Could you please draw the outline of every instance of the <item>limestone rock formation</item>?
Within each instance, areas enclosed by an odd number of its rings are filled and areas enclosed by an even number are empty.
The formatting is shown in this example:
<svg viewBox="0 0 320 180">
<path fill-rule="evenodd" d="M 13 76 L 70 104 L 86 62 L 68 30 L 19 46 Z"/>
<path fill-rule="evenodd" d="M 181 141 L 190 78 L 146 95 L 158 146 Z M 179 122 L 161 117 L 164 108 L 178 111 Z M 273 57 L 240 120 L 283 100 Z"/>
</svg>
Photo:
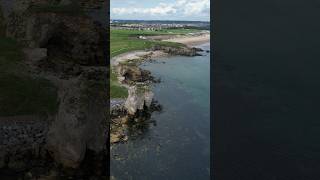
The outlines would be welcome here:
<svg viewBox="0 0 320 180">
<path fill-rule="evenodd" d="M 87 150 L 88 149 L 94 152 L 98 153 L 106 150 L 107 140 L 107 133 L 106 131 L 108 128 L 106 112 L 107 103 L 107 99 L 105 91 L 107 85 L 106 83 L 107 72 L 102 70 L 90 69 L 79 78 L 72 81 L 66 81 L 60 86 L 59 95 L 60 103 L 59 110 L 50 128 L 48 135 L 48 149 L 49 151 L 57 161 L 65 166 L 74 168 L 78 167 L 84 158 Z"/>
<path fill-rule="evenodd" d="M 135 115 L 138 110 L 142 110 L 141 111 L 145 109 L 145 107 L 149 108 L 151 105 L 153 98 L 154 95 L 152 91 L 144 89 L 140 87 L 135 86 L 131 86 L 128 90 L 128 97 L 125 103 L 125 107 L 127 110 L 128 114 L 133 115 Z"/>
</svg>

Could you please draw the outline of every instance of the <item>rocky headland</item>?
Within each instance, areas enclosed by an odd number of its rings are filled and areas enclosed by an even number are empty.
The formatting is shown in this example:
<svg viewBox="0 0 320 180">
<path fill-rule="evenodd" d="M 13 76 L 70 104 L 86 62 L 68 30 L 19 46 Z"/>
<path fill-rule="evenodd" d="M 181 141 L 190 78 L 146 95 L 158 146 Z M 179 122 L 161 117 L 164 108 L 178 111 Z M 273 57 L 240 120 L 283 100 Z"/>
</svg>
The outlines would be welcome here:
<svg viewBox="0 0 320 180">
<path fill-rule="evenodd" d="M 155 45 L 143 51 L 134 51 L 119 55 L 111 59 L 111 67 L 116 75 L 118 80 L 121 85 L 127 88 L 128 92 L 128 97 L 125 99 L 110 99 L 111 109 L 111 115 L 110 142 L 113 143 L 123 142 L 128 140 L 128 128 L 132 128 L 132 126 L 138 126 L 137 123 L 143 123 L 149 119 L 153 111 L 161 111 L 162 109 L 161 105 L 156 102 L 150 86 L 153 83 L 158 83 L 161 81 L 153 77 L 150 72 L 139 67 L 144 61 L 151 61 L 156 58 L 167 56 L 199 56 L 202 49 L 198 48 L 185 46 L 177 47 L 172 47 L 159 45 Z"/>
</svg>

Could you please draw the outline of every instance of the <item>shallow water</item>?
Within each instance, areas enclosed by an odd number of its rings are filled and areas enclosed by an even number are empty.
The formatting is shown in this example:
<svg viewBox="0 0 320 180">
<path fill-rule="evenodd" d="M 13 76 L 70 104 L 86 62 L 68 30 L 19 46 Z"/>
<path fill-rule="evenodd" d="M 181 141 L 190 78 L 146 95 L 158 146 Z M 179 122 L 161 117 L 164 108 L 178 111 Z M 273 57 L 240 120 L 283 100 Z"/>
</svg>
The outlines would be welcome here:
<svg viewBox="0 0 320 180">
<path fill-rule="evenodd" d="M 155 98 L 163 107 L 163 111 L 153 113 L 149 123 L 144 123 L 138 128 L 141 134 L 133 139 L 129 137 L 129 141 L 125 143 L 111 146 L 111 158 L 110 171 L 112 178 L 123 180 L 135 179 L 140 180 L 174 179 L 197 180 L 202 180 L 209 179 L 210 175 L 210 53 L 203 52 L 204 56 L 188 57 L 179 57 L 159 58 L 156 62 L 143 64 L 142 68 L 150 70 L 155 77 L 160 78 L 162 82 L 153 86 L 153 90 L 155 94 Z M 209 44 L 199 46 L 205 50 L 210 50 Z"/>
</svg>

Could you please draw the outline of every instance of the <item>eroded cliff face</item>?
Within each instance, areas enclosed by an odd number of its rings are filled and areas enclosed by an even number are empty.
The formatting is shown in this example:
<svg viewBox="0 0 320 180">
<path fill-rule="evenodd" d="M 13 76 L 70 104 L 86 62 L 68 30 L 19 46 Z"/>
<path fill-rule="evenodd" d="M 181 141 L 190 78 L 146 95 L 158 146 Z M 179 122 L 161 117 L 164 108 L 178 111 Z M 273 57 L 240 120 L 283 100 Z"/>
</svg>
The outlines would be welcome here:
<svg viewBox="0 0 320 180">
<path fill-rule="evenodd" d="M 105 92 L 107 86 L 106 79 L 107 74 L 104 69 L 92 68 L 83 72 L 79 77 L 61 81 L 59 93 L 60 106 L 54 120 L 49 129 L 47 136 L 47 147 L 48 151 L 57 162 L 67 167 L 77 168 L 84 159 L 87 151 L 89 150 L 98 154 L 107 150 L 107 138 L 108 128 L 106 112 L 107 104 L 107 95 Z"/>
<path fill-rule="evenodd" d="M 108 47 L 106 29 L 101 23 L 101 19 L 96 19 L 88 13 L 101 11 L 105 2 L 100 0 L 83 1 L 63 0 L 0 0 L 0 5 L 6 9 L 3 17 L 7 36 L 13 38 L 21 44 L 26 57 L 23 61 L 29 68 L 32 76 L 40 76 L 52 82 L 57 87 L 59 104 L 56 114 L 42 118 L 34 118 L 28 121 L 19 120 L 19 126 L 13 121 L 9 121 L 10 117 L 0 118 L 0 125 L 4 124 L 0 132 L 0 139 L 6 139 L 0 146 L 0 168 L 11 168 L 16 169 L 15 165 L 19 166 L 19 169 L 30 169 L 30 163 L 21 160 L 27 156 L 31 159 L 42 159 L 48 163 L 60 165 L 65 168 L 77 169 L 83 166 L 85 159 L 98 159 L 102 161 L 95 163 L 107 163 L 102 159 L 107 156 L 108 132 L 109 128 L 108 117 L 108 94 L 106 90 L 108 86 Z M 81 11 L 69 12 L 68 6 L 76 2 Z M 15 153 L 9 151 L 12 146 L 20 150 Z M 16 132 L 20 138 L 11 137 Z M 25 134 L 36 128 L 35 133 Z M 96 156 L 99 158 L 91 158 L 87 156 Z M 102 171 L 96 170 L 101 176 Z"/>
<path fill-rule="evenodd" d="M 31 6 L 24 11 L 20 10 L 14 11 L 7 16 L 6 23 L 7 29 L 6 33 L 8 37 L 14 38 L 26 47 L 33 48 L 47 48 L 48 50 L 49 56 L 61 56 L 68 59 L 71 59 L 82 65 L 102 65 L 106 66 L 107 62 L 105 57 L 106 55 L 104 49 L 106 49 L 105 39 L 107 38 L 106 32 L 102 25 L 93 20 L 88 16 L 82 15 L 68 15 L 68 13 L 59 13 L 34 10 Z"/>
</svg>

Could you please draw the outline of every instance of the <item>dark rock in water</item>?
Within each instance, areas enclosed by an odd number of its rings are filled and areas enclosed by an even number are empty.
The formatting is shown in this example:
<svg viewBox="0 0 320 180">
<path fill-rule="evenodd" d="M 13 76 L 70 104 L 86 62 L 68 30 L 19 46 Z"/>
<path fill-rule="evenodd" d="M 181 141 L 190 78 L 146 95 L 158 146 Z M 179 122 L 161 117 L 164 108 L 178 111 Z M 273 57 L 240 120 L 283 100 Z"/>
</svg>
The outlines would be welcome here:
<svg viewBox="0 0 320 180">
<path fill-rule="evenodd" d="M 115 143 L 124 142 L 128 140 L 129 139 L 135 138 L 142 135 L 143 133 L 147 131 L 150 125 L 156 125 L 155 121 L 151 120 L 151 116 L 152 112 L 158 111 L 162 111 L 162 107 L 157 101 L 153 101 L 150 107 L 145 107 L 145 108 L 141 110 L 137 110 L 135 114 L 133 115 L 127 115 L 122 117 L 114 118 L 114 119 L 111 124 L 111 136 L 110 134 L 111 139 L 111 143 Z"/>
<path fill-rule="evenodd" d="M 153 112 L 161 112 L 163 109 L 162 105 L 158 103 L 159 102 L 154 100 L 151 105 L 150 107 L 150 111 Z"/>
<path fill-rule="evenodd" d="M 200 48 L 194 48 L 195 50 L 199 52 L 203 52 L 204 50 Z"/>
<path fill-rule="evenodd" d="M 153 78 L 153 81 L 151 82 L 156 83 L 161 83 L 162 82 L 160 77 L 158 78 Z"/>
</svg>

